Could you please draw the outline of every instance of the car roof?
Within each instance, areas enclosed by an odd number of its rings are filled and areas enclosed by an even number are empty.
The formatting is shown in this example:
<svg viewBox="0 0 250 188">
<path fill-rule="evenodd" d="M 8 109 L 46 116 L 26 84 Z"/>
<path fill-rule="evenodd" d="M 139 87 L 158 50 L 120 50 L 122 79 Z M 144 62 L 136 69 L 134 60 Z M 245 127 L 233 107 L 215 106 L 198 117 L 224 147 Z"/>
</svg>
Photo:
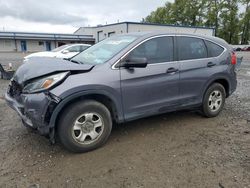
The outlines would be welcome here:
<svg viewBox="0 0 250 188">
<path fill-rule="evenodd" d="M 86 44 L 79 43 L 75 44 L 68 44 L 68 47 L 81 45 L 84 46 L 92 46 L 90 44 Z"/>
<path fill-rule="evenodd" d="M 156 36 L 165 35 L 181 36 L 194 37 L 201 38 L 207 40 L 213 41 L 225 47 L 230 48 L 229 44 L 224 40 L 220 38 L 213 36 L 204 35 L 200 34 L 181 33 L 161 32 L 163 31 L 156 31 L 152 32 L 133 32 L 125 34 L 122 35 L 130 35 L 139 36 L 139 38 L 148 38 Z"/>
</svg>

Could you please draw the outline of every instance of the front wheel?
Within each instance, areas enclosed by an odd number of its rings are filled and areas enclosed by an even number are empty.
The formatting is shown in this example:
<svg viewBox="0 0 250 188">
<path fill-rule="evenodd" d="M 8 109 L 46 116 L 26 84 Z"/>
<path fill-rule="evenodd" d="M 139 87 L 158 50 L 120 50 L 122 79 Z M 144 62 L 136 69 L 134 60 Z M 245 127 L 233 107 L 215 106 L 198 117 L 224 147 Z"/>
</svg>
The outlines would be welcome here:
<svg viewBox="0 0 250 188">
<path fill-rule="evenodd" d="M 73 104 L 68 107 L 61 115 L 58 126 L 58 135 L 61 142 L 65 148 L 73 152 L 86 152 L 97 148 L 103 145 L 107 140 L 111 132 L 112 126 L 112 122 L 111 115 L 108 109 L 102 104 L 96 101 L 90 100 L 85 101 L 81 101 Z"/>
<path fill-rule="evenodd" d="M 218 83 L 214 83 L 208 88 L 204 96 L 203 102 L 202 109 L 204 116 L 209 117 L 214 117 L 218 115 L 221 111 L 223 108 L 225 102 L 226 94 L 225 89 L 222 85 Z"/>
</svg>

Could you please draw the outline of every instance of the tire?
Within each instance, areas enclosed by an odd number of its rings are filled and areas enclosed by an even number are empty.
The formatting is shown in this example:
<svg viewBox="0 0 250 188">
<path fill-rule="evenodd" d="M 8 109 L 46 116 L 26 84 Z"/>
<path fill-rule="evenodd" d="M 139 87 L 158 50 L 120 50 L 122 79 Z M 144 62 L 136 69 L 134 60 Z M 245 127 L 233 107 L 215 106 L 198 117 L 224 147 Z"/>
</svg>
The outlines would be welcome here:
<svg viewBox="0 0 250 188">
<path fill-rule="evenodd" d="M 206 91 L 203 100 L 202 108 L 202 112 L 204 116 L 210 118 L 218 116 L 222 109 L 223 109 L 225 102 L 226 94 L 225 89 L 222 85 L 218 83 L 213 83 Z"/>
<path fill-rule="evenodd" d="M 96 101 L 92 100 L 87 100 L 85 101 L 80 101 L 73 104 L 67 107 L 60 116 L 60 118 L 57 127 L 57 133 L 60 141 L 65 148 L 72 152 L 81 153 L 90 151 L 100 147 L 105 144 L 111 132 L 112 128 L 112 120 L 110 112 L 107 107 L 100 103 Z"/>
</svg>

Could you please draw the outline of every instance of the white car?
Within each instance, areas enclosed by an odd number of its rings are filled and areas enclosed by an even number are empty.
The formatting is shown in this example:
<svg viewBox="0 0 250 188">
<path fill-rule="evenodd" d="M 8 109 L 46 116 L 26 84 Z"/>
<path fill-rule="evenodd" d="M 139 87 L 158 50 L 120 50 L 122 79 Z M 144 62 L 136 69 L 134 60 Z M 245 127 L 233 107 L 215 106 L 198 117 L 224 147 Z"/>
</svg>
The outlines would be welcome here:
<svg viewBox="0 0 250 188">
<path fill-rule="evenodd" d="M 64 45 L 54 49 L 52 51 L 48 51 L 33 53 L 29 55 L 24 57 L 24 62 L 28 60 L 29 58 L 34 57 L 49 57 L 62 58 L 60 59 L 66 58 L 70 58 L 85 50 L 91 46 L 92 45 L 86 44 L 70 44 L 68 45 Z"/>
</svg>

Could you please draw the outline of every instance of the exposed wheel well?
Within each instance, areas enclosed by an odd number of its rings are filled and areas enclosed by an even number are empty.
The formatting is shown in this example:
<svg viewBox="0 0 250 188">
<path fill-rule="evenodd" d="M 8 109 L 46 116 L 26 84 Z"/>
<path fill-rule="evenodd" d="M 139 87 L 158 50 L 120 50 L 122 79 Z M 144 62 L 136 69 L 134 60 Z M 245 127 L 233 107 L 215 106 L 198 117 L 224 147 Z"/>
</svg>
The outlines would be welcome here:
<svg viewBox="0 0 250 188">
<path fill-rule="evenodd" d="M 225 89 L 226 93 L 226 97 L 230 96 L 229 95 L 229 84 L 227 80 L 223 79 L 220 79 L 216 80 L 212 83 L 210 85 L 214 83 L 220 83 Z"/>
<path fill-rule="evenodd" d="M 118 115 L 115 104 L 110 98 L 104 95 L 98 94 L 94 94 L 92 95 L 88 95 L 84 96 L 84 99 L 90 99 L 95 100 L 105 105 L 109 110 L 111 114 L 112 118 L 113 121 L 117 122 L 118 120 Z"/>
<path fill-rule="evenodd" d="M 56 128 L 59 118 L 60 120 L 60 115 L 63 113 L 64 109 L 65 109 L 70 105 L 79 101 L 87 100 L 91 99 L 99 102 L 106 106 L 110 112 L 112 117 L 112 119 L 114 122 L 118 122 L 118 115 L 115 104 L 114 103 L 110 98 L 104 95 L 98 94 L 88 94 L 90 95 L 86 95 L 79 97 L 78 97 L 68 102 L 62 109 L 58 114 L 56 120 L 55 126 Z"/>
</svg>

